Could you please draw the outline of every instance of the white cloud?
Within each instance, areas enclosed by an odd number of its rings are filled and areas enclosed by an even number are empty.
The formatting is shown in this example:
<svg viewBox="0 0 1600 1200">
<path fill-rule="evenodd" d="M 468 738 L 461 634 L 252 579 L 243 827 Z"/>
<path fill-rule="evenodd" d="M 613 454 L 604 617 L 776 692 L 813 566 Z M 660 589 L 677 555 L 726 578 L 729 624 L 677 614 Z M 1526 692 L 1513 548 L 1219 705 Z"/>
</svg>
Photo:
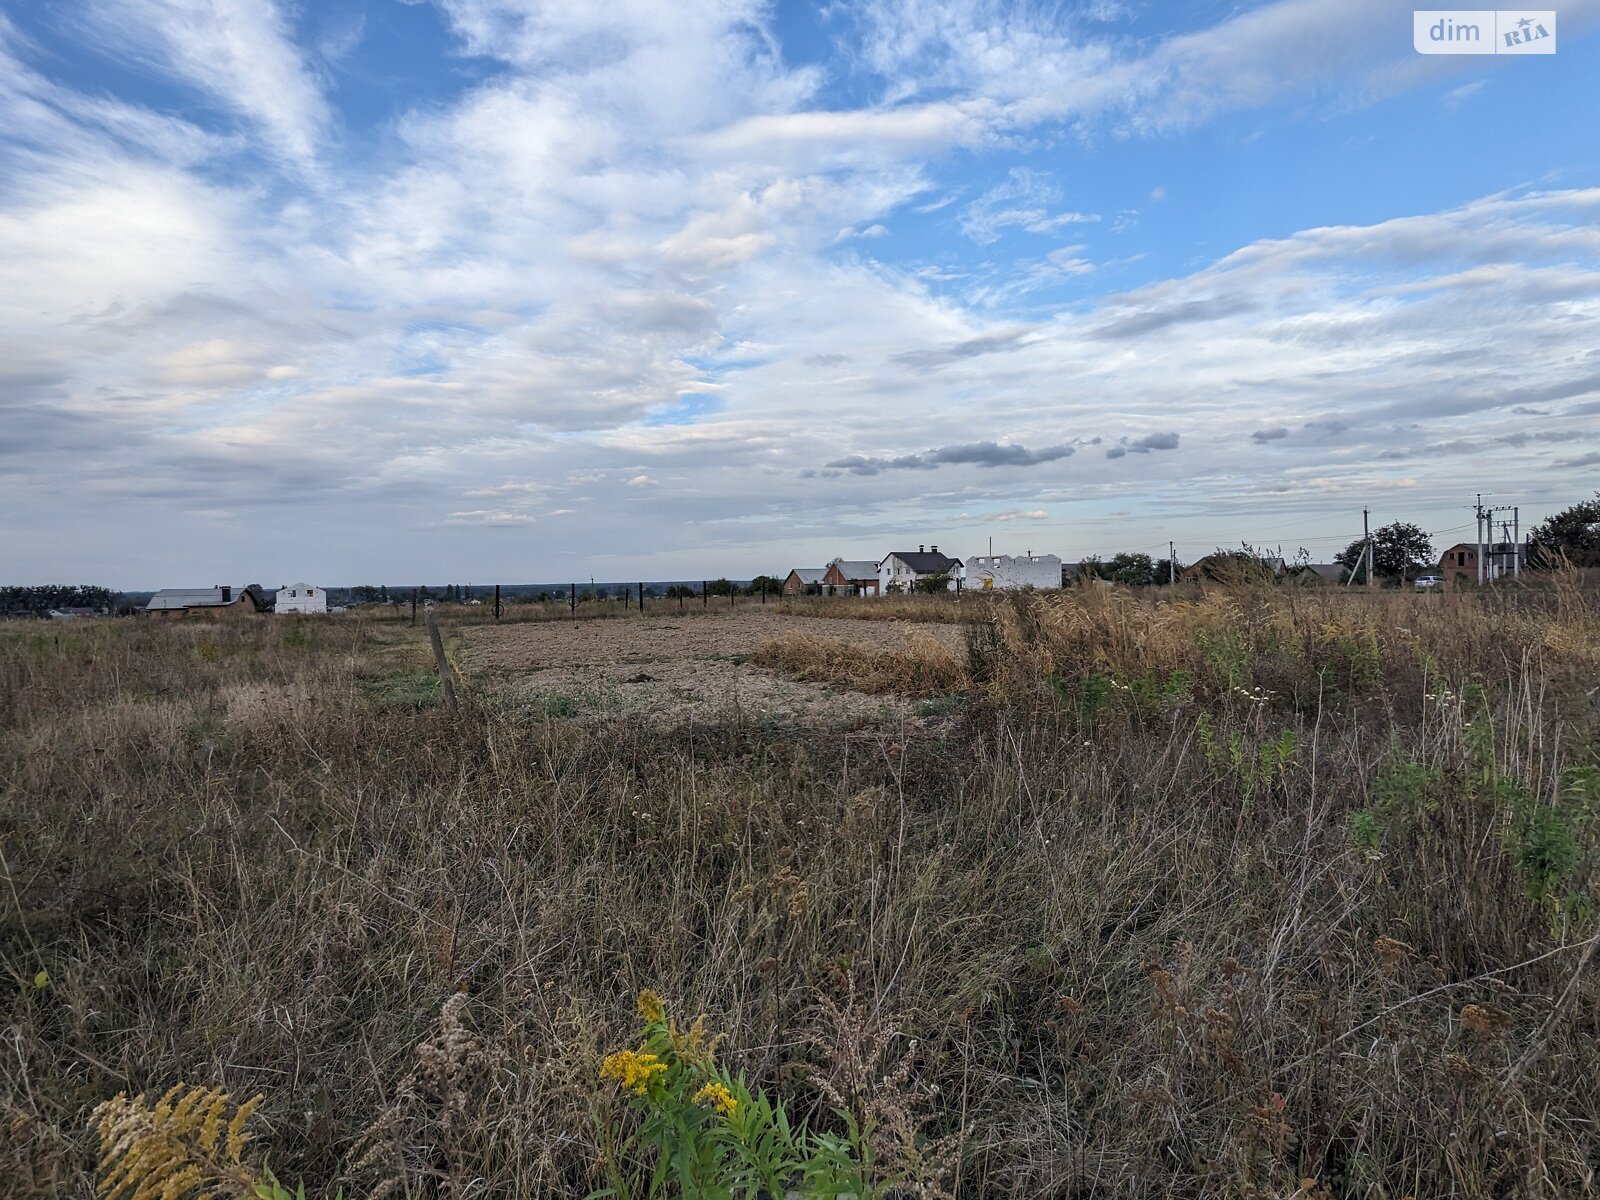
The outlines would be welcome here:
<svg viewBox="0 0 1600 1200">
<path fill-rule="evenodd" d="M 448 525 L 511 526 L 537 524 L 536 518 L 532 515 L 513 510 L 500 510 L 473 510 L 452 512 L 444 523 Z"/>
<path fill-rule="evenodd" d="M 274 0 L 95 0 L 88 6 L 89 28 L 106 50 L 159 63 L 260 126 L 269 142 L 286 158 L 306 164 L 313 159 L 329 123 L 328 108 L 291 35 L 287 19 Z"/>
<path fill-rule="evenodd" d="M 966 235 L 979 245 L 987 245 L 999 240 L 1009 227 L 1019 227 L 1030 233 L 1047 234 L 1069 225 L 1099 221 L 1098 215 L 1071 211 L 1051 211 L 1061 198 L 1060 189 L 1048 178 L 1035 171 L 1024 168 L 1012 168 L 1006 180 L 989 189 L 967 207 L 961 218 L 961 228 Z"/>
<path fill-rule="evenodd" d="M 51 84 L 15 61 L 0 62 L 5 181 L 0 207 L 0 327 L 13 351 L 0 366 L 0 498 L 47 509 L 77 535 L 28 551 L 42 564 L 67 541 L 134 584 L 149 578 L 128 545 L 174 561 L 194 543 L 184 505 L 226 512 L 245 495 L 271 497 L 281 527 L 396 561 L 379 528 L 407 546 L 448 525 L 436 557 L 502 552 L 497 528 L 582 512 L 583 521 L 537 524 L 549 556 L 652 554 L 659 576 L 857 530 L 863 539 L 965 519 L 1033 521 L 1065 551 L 1089 508 L 1152 506 L 1162 522 L 1216 520 L 1301 449 L 1315 463 L 1315 520 L 1365 489 L 1400 488 L 1442 506 L 1460 485 L 1455 465 L 1426 447 L 1471 435 L 1500 407 L 1539 410 L 1543 429 L 1577 441 L 1598 391 L 1600 191 L 1511 192 L 1452 209 L 1253 242 L 1179 276 L 1068 306 L 1039 304 L 1040 289 L 1104 270 L 1070 192 L 1074 174 L 1009 173 L 983 194 L 936 185 L 939 153 L 983 147 L 1062 118 L 1119 128 L 1167 128 L 1335 79 L 1351 52 L 1324 11 L 1297 1 L 1254 8 L 1209 31 L 1141 49 L 1029 6 L 911 4 L 880 12 L 866 56 L 888 89 L 885 101 L 839 112 L 817 108 L 817 72 L 781 61 L 755 4 L 579 6 L 452 0 L 447 10 L 464 48 L 503 64 L 451 100 L 410 110 L 374 163 L 285 186 L 340 137 L 276 7 L 135 0 L 141 51 L 249 119 L 238 136 Z M 993 268 L 962 261 L 880 264 L 910 206 L 987 246 L 1018 230 L 1034 258 Z M 1531 441 L 1481 458 L 1550 488 L 1582 474 L 1578 447 Z M 290 163 L 286 176 L 224 171 L 243 141 Z M 854 455 L 880 470 L 805 477 Z M 1214 84 L 1237 34 L 1236 77 Z M 1333 39 L 1327 68 L 1307 60 L 1321 37 Z M 937 469 L 882 467 L 918 456 L 937 456 Z M 254 29 L 265 52 L 239 51 L 240 31 Z"/>
</svg>

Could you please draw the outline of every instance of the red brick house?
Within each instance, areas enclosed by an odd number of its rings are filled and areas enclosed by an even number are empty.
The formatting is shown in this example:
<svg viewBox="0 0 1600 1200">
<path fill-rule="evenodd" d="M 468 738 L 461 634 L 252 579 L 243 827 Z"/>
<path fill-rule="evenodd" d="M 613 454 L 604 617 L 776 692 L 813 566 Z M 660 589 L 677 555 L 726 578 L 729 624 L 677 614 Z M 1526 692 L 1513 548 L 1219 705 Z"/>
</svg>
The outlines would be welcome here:
<svg viewBox="0 0 1600 1200">
<path fill-rule="evenodd" d="M 1438 573 L 1451 586 L 1461 583 L 1476 583 L 1478 578 L 1478 548 L 1476 544 L 1458 543 L 1444 551 L 1441 556 Z"/>
<path fill-rule="evenodd" d="M 869 560 L 845 560 L 836 557 L 827 567 L 823 579 L 824 589 L 847 595 L 879 595 L 880 588 L 877 563 Z"/>
<path fill-rule="evenodd" d="M 785 578 L 782 591 L 786 597 L 817 593 L 822 587 L 827 568 L 795 568 Z"/>
<path fill-rule="evenodd" d="M 1476 584 L 1479 580 L 1479 548 L 1476 544 L 1458 543 L 1445 551 L 1441 557 L 1438 572 L 1451 586 L 1461 583 Z M 1516 574 L 1527 567 L 1527 545 L 1504 541 L 1487 544 L 1482 580 L 1489 581 Z"/>
</svg>

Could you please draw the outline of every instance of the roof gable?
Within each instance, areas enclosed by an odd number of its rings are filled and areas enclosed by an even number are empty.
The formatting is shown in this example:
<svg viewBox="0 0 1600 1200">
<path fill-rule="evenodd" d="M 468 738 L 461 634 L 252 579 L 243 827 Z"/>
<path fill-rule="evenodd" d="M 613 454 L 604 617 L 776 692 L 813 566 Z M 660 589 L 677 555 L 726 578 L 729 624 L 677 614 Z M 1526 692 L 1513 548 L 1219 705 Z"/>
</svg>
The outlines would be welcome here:
<svg viewBox="0 0 1600 1200">
<path fill-rule="evenodd" d="M 908 552 L 892 552 L 881 561 L 879 566 L 891 559 L 898 559 L 918 575 L 946 572 L 961 565 L 959 560 L 938 552 Z"/>
</svg>

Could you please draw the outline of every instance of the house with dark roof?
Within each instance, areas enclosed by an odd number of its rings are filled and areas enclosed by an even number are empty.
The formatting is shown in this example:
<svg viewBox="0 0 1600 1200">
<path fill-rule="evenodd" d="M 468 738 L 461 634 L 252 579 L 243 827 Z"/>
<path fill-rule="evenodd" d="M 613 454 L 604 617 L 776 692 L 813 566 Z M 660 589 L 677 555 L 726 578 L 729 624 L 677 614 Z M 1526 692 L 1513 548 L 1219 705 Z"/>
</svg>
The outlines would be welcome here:
<svg viewBox="0 0 1600 1200">
<path fill-rule="evenodd" d="M 198 615 L 223 617 L 258 613 L 269 607 L 259 584 L 251 584 L 239 588 L 223 585 L 197 589 L 163 589 L 155 593 L 147 604 L 144 611 L 153 617 L 167 619 Z"/>
<path fill-rule="evenodd" d="M 1306 564 L 1304 571 L 1319 580 L 1325 582 L 1342 584 L 1348 581 L 1350 574 L 1350 570 L 1340 563 L 1312 563 Z"/>
<path fill-rule="evenodd" d="M 837 557 L 826 568 L 823 581 L 826 590 L 832 593 L 863 596 L 880 594 L 880 587 L 877 562 L 870 560 L 846 560 Z"/>
<path fill-rule="evenodd" d="M 1285 561 L 1279 556 L 1260 556 L 1241 550 L 1237 551 L 1219 551 L 1205 556 L 1180 571 L 1178 577 L 1179 582 L 1211 581 L 1233 583 L 1273 582 L 1282 576 L 1286 568 Z"/>
<path fill-rule="evenodd" d="M 962 575 L 963 564 L 961 560 L 942 554 L 935 545 L 930 549 L 921 545 L 916 552 L 905 551 L 891 552 L 878 562 L 877 571 L 882 594 L 913 592 L 918 581 L 931 576 L 943 575 L 949 577 L 949 589 L 955 590 Z"/>
</svg>

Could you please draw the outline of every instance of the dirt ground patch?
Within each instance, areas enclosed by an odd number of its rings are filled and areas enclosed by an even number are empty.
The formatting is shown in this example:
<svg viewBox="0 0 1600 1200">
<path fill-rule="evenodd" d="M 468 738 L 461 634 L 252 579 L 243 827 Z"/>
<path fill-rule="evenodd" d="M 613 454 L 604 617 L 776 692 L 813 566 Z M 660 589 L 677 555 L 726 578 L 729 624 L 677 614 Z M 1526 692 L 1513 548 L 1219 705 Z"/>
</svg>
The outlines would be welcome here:
<svg viewBox="0 0 1600 1200">
<path fill-rule="evenodd" d="M 925 707 L 916 700 L 895 696 L 870 696 L 839 688 L 789 679 L 745 661 L 765 642 L 783 632 L 797 630 L 852 642 L 866 648 L 896 648 L 921 630 L 956 649 L 963 645 L 964 632 L 955 626 L 894 622 L 848 622 L 786 615 L 757 607 L 744 610 L 649 614 L 634 618 L 475 627 L 465 634 L 464 666 L 476 677 L 551 715 L 563 717 L 646 715 L 662 720 L 703 719 L 737 712 L 753 719 L 808 722 L 898 720 L 916 717 Z"/>
</svg>

